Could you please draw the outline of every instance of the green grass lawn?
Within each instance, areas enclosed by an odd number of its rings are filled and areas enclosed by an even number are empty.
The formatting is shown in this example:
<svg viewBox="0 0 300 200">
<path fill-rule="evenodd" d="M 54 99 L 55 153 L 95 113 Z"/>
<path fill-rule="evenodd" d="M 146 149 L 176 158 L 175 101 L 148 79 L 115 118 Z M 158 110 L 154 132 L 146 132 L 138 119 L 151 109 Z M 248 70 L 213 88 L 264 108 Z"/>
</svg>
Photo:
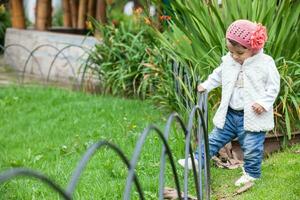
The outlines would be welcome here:
<svg viewBox="0 0 300 200">
<path fill-rule="evenodd" d="M 90 145 L 100 140 L 108 140 L 118 145 L 126 154 L 130 158 L 141 131 L 151 123 L 157 124 L 162 131 L 168 115 L 154 106 L 149 102 L 143 101 L 90 95 L 58 89 L 33 86 L 27 87 L 0 87 L 0 171 L 15 167 L 27 167 L 42 172 L 65 188 L 77 163 Z M 276 154 L 263 162 L 263 178 L 252 188 L 240 196 L 231 197 L 235 190 L 233 183 L 241 174 L 240 170 L 227 170 L 212 168 L 212 188 L 213 192 L 212 199 L 219 199 L 223 197 L 230 199 L 300 199 L 300 155 L 293 152 L 300 149 L 299 145 L 280 153 Z M 82 176 L 75 192 L 75 199 L 121 199 L 127 175 L 127 169 L 113 152 L 103 148 L 92 158 Z M 158 180 L 161 145 L 157 136 L 153 134 L 149 138 L 144 147 L 137 169 L 137 173 L 145 193 L 146 199 L 157 199 Z M 58 199 L 60 197 L 43 184 L 35 180 L 24 178 L 18 178 L 0 185 L 0 199 Z M 183 135 L 174 126 L 171 138 L 171 147 L 174 152 L 175 159 L 181 158 L 183 154 Z M 174 187 L 169 165 L 166 174 L 166 185 Z M 177 164 L 181 180 L 183 171 Z M 137 198 L 136 192 L 132 192 L 133 196 Z"/>
<path fill-rule="evenodd" d="M 300 151 L 300 145 L 296 145 L 288 149 L 286 149 L 282 152 L 273 154 L 272 156 L 267 159 L 263 161 L 262 170 L 262 175 L 261 179 L 256 182 L 254 186 L 244 193 L 240 195 L 234 196 L 233 195 L 237 189 L 233 184 L 238 177 L 242 175 L 242 171 L 238 169 L 234 170 L 228 170 L 212 168 L 212 179 L 213 196 L 217 199 L 222 199 L 219 197 L 227 197 L 224 199 L 255 200 L 296 200 L 300 200 L 300 154 L 295 152 Z"/>
</svg>

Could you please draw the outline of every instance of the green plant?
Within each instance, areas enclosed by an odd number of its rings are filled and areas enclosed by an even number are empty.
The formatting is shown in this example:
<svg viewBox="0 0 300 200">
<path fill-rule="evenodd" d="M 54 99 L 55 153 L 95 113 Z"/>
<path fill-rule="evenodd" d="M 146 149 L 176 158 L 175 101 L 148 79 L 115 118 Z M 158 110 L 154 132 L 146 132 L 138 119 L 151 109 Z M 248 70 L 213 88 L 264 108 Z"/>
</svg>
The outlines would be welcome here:
<svg viewBox="0 0 300 200">
<path fill-rule="evenodd" d="M 292 132 L 299 128 L 300 112 L 299 108 L 300 96 L 300 46 L 295 44 L 300 43 L 300 36 L 299 32 L 300 22 L 300 2 L 295 0 L 287 1 L 277 1 L 268 0 L 264 1 L 256 0 L 251 1 L 245 0 L 223 0 L 222 5 L 218 5 L 217 0 L 206 1 L 200 0 L 183 1 L 185 0 L 177 0 L 175 1 L 170 1 L 170 7 L 166 8 L 171 18 L 168 29 L 163 33 L 157 32 L 159 37 L 169 56 L 173 58 L 184 65 L 194 83 L 197 82 L 197 76 L 200 76 L 201 80 L 205 80 L 210 72 L 219 64 L 221 56 L 226 53 L 225 41 L 224 37 L 227 26 L 234 20 L 242 18 L 260 22 L 266 26 L 268 30 L 269 39 L 265 47 L 265 52 L 271 55 L 276 61 L 277 66 L 281 76 L 281 90 L 275 104 L 276 129 L 291 138 Z M 218 90 L 213 92 L 210 96 L 212 106 L 218 105 L 220 94 Z M 195 93 L 189 90 L 184 90 L 186 96 L 193 101 Z M 184 102 L 176 102 L 181 105 L 180 108 L 184 108 Z M 185 112 L 184 109 L 180 112 Z"/>
<path fill-rule="evenodd" d="M 59 7 L 55 12 L 52 19 L 52 26 L 63 26 L 63 11 L 61 7 Z"/>
<path fill-rule="evenodd" d="M 154 93 L 156 85 L 159 81 L 160 74 L 164 72 L 164 66 L 165 60 L 160 51 L 156 46 L 157 42 L 155 39 L 151 29 L 140 21 L 141 19 L 134 16 L 127 24 L 120 22 L 118 26 L 112 25 L 102 25 L 93 19 L 91 19 L 94 28 L 95 34 L 100 34 L 101 36 L 100 44 L 96 45 L 94 50 L 90 50 L 88 62 L 85 63 L 85 67 L 94 71 L 98 74 L 101 86 L 104 93 L 112 93 L 113 95 L 134 96 L 138 96 L 143 98 Z"/>
<path fill-rule="evenodd" d="M 0 3 L 0 45 L 4 46 L 4 42 L 5 32 L 7 27 L 11 26 L 10 17 L 9 12 L 5 9 L 4 5 L 1 5 Z M 2 51 L 2 49 L 0 49 L 0 54 Z"/>
</svg>

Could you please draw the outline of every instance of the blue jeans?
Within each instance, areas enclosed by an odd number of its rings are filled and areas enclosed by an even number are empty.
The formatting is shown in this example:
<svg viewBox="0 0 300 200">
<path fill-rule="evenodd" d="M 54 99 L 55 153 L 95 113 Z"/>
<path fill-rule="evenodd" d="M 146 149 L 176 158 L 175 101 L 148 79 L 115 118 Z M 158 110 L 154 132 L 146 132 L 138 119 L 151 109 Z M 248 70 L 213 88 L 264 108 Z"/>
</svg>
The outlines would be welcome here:
<svg viewBox="0 0 300 200">
<path fill-rule="evenodd" d="M 244 121 L 243 112 L 233 110 L 229 108 L 226 116 L 226 120 L 223 129 L 215 128 L 213 130 L 209 136 L 209 153 L 210 157 L 211 157 L 217 154 L 221 148 L 225 146 L 230 141 L 237 137 L 242 149 L 244 156 L 244 166 L 245 172 L 249 174 L 251 177 L 258 178 L 261 176 L 261 165 L 263 157 L 264 149 L 265 132 L 261 131 L 262 132 L 252 132 L 244 130 Z M 195 156 L 196 159 L 200 159 L 197 150 Z M 204 158 L 204 150 L 201 157 Z M 202 147 L 203 150 L 203 144 Z"/>
</svg>

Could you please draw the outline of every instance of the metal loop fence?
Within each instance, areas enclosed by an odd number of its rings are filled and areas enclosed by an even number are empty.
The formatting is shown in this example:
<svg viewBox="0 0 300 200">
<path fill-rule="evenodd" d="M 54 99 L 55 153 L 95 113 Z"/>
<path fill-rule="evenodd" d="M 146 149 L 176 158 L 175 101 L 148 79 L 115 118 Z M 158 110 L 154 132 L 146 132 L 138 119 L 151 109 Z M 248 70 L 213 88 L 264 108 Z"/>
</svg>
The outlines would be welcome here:
<svg viewBox="0 0 300 200">
<path fill-rule="evenodd" d="M 27 69 L 30 61 L 33 60 L 34 62 L 37 66 L 39 73 L 40 78 L 45 82 L 47 83 L 52 80 L 50 80 L 50 76 L 52 72 L 55 65 L 54 65 L 58 58 L 62 58 L 67 62 L 67 66 L 70 67 L 72 75 L 74 79 L 74 84 L 81 87 L 82 86 L 85 79 L 84 77 L 86 73 L 86 69 L 85 68 L 82 74 L 82 77 L 78 77 L 80 76 L 80 71 L 83 65 L 83 63 L 77 72 L 75 68 L 69 58 L 63 52 L 71 48 L 77 48 L 82 50 L 83 52 L 79 57 L 79 58 L 84 56 L 85 55 L 89 55 L 90 50 L 83 46 L 72 44 L 70 44 L 60 49 L 55 46 L 51 44 L 42 44 L 37 46 L 32 50 L 28 49 L 26 46 L 19 44 L 9 44 L 5 46 L 0 45 L 0 49 L 3 51 L 5 56 L 12 62 L 14 62 L 14 59 L 10 54 L 8 50 L 12 48 L 18 48 L 24 51 L 27 55 L 26 59 L 21 68 L 23 70 L 19 71 L 21 74 L 21 76 L 17 78 L 19 79 L 19 83 L 24 83 L 26 72 Z M 49 63 L 47 74 L 43 73 L 42 67 L 38 58 L 35 54 L 38 52 L 42 51 L 43 48 L 50 48 L 56 52 L 53 56 L 52 60 Z M 59 56 L 62 55 L 62 57 Z"/>
</svg>

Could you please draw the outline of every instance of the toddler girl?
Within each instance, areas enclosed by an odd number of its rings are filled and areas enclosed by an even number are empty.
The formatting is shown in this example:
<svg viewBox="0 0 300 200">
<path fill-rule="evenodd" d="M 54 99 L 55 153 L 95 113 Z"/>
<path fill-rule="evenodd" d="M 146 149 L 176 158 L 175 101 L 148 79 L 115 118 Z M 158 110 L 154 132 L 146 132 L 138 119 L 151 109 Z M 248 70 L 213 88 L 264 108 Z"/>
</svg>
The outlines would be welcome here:
<svg viewBox="0 0 300 200">
<path fill-rule="evenodd" d="M 223 146 L 237 137 L 243 151 L 244 157 L 244 175 L 234 183 L 238 186 L 257 179 L 261 176 L 261 166 L 264 150 L 264 141 L 266 132 L 274 128 L 273 110 L 273 104 L 279 92 L 280 78 L 274 60 L 263 52 L 263 48 L 267 38 L 266 28 L 260 24 L 257 24 L 247 20 L 237 20 L 230 25 L 226 33 L 226 41 L 229 52 L 222 58 L 222 62 L 219 67 L 215 69 L 205 82 L 201 83 L 197 88 L 199 92 L 207 91 L 208 92 L 221 85 L 222 91 L 221 103 L 213 119 L 215 127 L 209 137 L 209 151 L 210 157 L 215 156 Z M 180 165 L 184 166 L 185 159 L 178 160 Z M 189 168 L 191 168 L 191 160 L 188 160 Z M 197 152 L 195 157 L 196 164 L 198 159 Z"/>
</svg>

